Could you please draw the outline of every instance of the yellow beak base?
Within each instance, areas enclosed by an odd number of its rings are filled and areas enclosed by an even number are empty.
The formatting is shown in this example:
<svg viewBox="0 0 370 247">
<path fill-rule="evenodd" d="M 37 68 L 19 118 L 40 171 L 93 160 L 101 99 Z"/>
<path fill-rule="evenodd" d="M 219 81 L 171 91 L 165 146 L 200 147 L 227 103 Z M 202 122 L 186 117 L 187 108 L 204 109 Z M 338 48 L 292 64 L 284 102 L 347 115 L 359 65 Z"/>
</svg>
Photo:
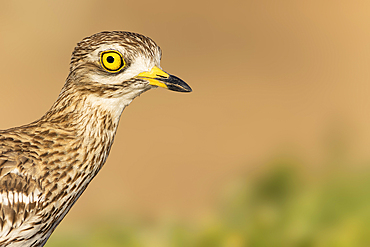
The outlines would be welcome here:
<svg viewBox="0 0 370 247">
<path fill-rule="evenodd" d="M 136 77 L 140 79 L 143 79 L 149 81 L 149 85 L 151 85 L 169 89 L 169 90 L 181 92 L 191 92 L 192 90 L 189 85 L 187 85 L 184 81 L 177 77 L 172 75 L 168 74 L 160 69 L 156 66 L 155 66 L 148 72 L 143 72 L 137 75 Z"/>
<path fill-rule="evenodd" d="M 137 75 L 138 78 L 140 78 L 148 80 L 150 85 L 159 86 L 159 87 L 168 88 L 166 84 L 163 82 L 156 79 L 159 78 L 164 78 L 166 79 L 170 77 L 171 76 L 160 69 L 156 66 L 154 66 L 151 71 L 147 72 L 143 72 Z"/>
</svg>

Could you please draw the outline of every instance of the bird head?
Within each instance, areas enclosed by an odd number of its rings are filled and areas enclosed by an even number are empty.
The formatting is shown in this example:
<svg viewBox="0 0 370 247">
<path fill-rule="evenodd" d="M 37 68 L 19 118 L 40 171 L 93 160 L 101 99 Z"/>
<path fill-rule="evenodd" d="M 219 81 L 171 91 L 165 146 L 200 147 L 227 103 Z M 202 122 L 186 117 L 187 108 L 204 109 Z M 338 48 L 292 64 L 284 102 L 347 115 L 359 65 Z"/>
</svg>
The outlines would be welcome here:
<svg viewBox="0 0 370 247">
<path fill-rule="evenodd" d="M 84 92 L 84 91 L 99 97 L 109 98 L 126 97 L 132 99 L 143 92 L 155 87 L 160 87 L 179 92 L 192 92 L 191 88 L 182 80 L 175 76 L 169 74 L 161 69 L 160 65 L 161 53 L 160 47 L 151 39 L 145 36 L 136 33 L 116 31 L 110 32 L 100 32 L 84 39 L 78 43 L 72 55 L 70 67 L 70 74 L 67 80 L 73 82 L 75 89 Z"/>
</svg>

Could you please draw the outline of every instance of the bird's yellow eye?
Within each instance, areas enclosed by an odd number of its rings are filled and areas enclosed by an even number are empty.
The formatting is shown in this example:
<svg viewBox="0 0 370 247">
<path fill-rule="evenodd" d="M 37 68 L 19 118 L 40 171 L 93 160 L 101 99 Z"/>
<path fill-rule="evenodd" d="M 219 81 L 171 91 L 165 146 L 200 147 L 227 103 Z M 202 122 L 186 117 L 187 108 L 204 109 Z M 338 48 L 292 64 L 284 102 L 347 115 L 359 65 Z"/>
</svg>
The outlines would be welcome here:
<svg viewBox="0 0 370 247">
<path fill-rule="evenodd" d="M 125 66 L 125 62 L 121 54 L 121 53 L 118 52 L 113 50 L 109 50 L 101 53 L 100 62 L 103 68 L 108 71 L 111 72 L 116 72 L 123 68 Z"/>
</svg>

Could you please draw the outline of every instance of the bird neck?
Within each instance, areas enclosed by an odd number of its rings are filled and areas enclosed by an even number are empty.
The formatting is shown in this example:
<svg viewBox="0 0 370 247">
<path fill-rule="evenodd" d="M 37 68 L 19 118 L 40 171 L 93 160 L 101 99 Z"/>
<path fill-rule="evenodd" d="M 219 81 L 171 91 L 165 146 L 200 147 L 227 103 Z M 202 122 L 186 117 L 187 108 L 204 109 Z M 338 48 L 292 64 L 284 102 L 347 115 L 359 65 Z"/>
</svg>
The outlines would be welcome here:
<svg viewBox="0 0 370 247">
<path fill-rule="evenodd" d="M 132 100 L 113 98 L 106 99 L 97 97 L 91 94 L 81 94 L 75 91 L 73 93 L 62 91 L 57 100 L 51 108 L 36 124 L 43 129 L 50 129 L 57 132 L 58 136 L 63 136 L 63 132 L 69 141 L 65 143 L 66 147 L 64 147 L 69 153 L 73 153 L 73 150 L 78 150 L 78 154 L 75 158 L 78 164 L 74 164 L 84 170 L 85 165 L 89 164 L 88 168 L 94 176 L 99 171 L 108 155 L 115 136 L 121 114 L 124 109 Z"/>
<path fill-rule="evenodd" d="M 33 124 L 36 127 L 45 132 L 51 130 L 56 133 L 57 139 L 65 139 L 65 147 L 61 147 L 61 152 L 69 154 L 64 156 L 67 167 L 72 158 L 77 162 L 72 165 L 80 171 L 84 173 L 89 170 L 92 177 L 89 176 L 88 180 L 95 176 L 103 165 L 113 142 L 122 112 L 126 106 L 130 104 L 133 99 L 148 89 L 132 90 L 127 90 L 123 93 L 116 93 L 116 91 L 106 90 L 113 94 L 107 94 L 101 91 L 92 89 L 87 91 L 85 84 L 70 83 L 67 81 L 54 105 L 51 108 L 41 119 Z"/>
<path fill-rule="evenodd" d="M 88 94 L 79 92 L 79 91 L 68 88 L 64 88 L 56 101 L 50 109 L 39 121 L 40 122 L 46 124 L 52 124 L 54 128 L 66 130 L 73 130 L 78 137 L 90 137 L 94 134 L 101 133 L 105 131 L 111 132 L 115 132 L 117 128 L 121 114 L 125 107 L 129 105 L 134 98 L 128 97 L 113 97 L 109 98 L 99 97 L 94 94 Z"/>
</svg>

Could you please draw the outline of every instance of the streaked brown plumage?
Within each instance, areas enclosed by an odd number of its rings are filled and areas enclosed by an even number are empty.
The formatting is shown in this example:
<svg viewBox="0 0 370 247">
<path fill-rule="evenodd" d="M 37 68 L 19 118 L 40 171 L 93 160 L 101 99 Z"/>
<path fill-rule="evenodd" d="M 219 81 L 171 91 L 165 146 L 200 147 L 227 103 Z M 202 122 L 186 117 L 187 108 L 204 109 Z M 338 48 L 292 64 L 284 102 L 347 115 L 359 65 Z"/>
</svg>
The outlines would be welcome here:
<svg viewBox="0 0 370 247">
<path fill-rule="evenodd" d="M 98 33 L 81 41 L 74 50 L 71 60 L 69 76 L 58 98 L 49 111 L 38 120 L 27 125 L 0 131 L 0 246 L 43 246 L 53 231 L 104 164 L 112 145 L 122 111 L 135 97 L 148 90 L 158 86 L 181 92 L 191 92 L 190 87 L 183 81 L 160 70 L 161 49 L 149 38 L 134 33 L 115 31 Z"/>
</svg>

